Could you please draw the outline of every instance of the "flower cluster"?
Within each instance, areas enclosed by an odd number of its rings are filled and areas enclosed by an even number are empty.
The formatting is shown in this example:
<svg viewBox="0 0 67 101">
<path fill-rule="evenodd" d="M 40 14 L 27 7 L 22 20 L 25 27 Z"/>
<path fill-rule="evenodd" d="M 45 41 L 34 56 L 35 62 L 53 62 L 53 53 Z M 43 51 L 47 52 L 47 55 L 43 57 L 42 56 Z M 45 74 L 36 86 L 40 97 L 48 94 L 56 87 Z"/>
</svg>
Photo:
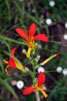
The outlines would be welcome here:
<svg viewBox="0 0 67 101">
<path fill-rule="evenodd" d="M 61 65 L 60 67 L 59 65 L 56 70 L 58 73 L 62 73 L 65 77 L 67 74 L 67 68 L 62 69 Z"/>
<path fill-rule="evenodd" d="M 8 75 L 8 71 L 7 68 L 10 67 L 13 69 L 17 69 L 16 68 L 24 72 L 24 73 L 29 72 L 31 73 L 29 74 L 33 75 L 32 78 L 33 78 L 33 82 L 32 86 L 28 87 L 23 90 L 23 95 L 27 95 L 33 92 L 36 92 L 37 90 L 41 92 L 44 96 L 46 99 L 48 96 L 46 92 L 46 89 L 43 87 L 45 82 L 46 76 L 44 73 L 44 69 L 45 70 L 42 66 L 46 64 L 48 62 L 55 57 L 59 55 L 59 53 L 53 55 L 48 58 L 39 64 L 38 65 L 37 68 L 39 65 L 38 72 L 39 72 L 38 81 L 36 77 L 35 79 L 36 75 L 35 70 L 36 70 L 36 66 L 34 64 L 35 68 L 33 68 L 34 71 L 29 70 L 28 68 L 24 68 L 24 67 L 20 61 L 14 56 L 16 49 L 17 48 L 13 48 L 11 51 L 11 59 L 9 61 L 3 60 L 3 63 L 7 64 L 6 69 L 5 67 L 5 71 Z M 16 28 L 16 32 L 22 37 L 25 39 L 24 41 L 27 46 L 29 47 L 27 53 L 26 52 L 23 48 L 22 52 L 25 54 L 26 54 L 27 59 L 31 59 L 31 51 L 35 49 L 37 46 L 35 42 L 35 40 L 40 40 L 44 42 L 47 42 L 48 40 L 48 38 L 45 34 L 41 33 L 43 34 L 39 34 L 35 36 L 34 37 L 36 30 L 36 26 L 33 22 L 33 25 L 32 23 L 29 29 L 28 34 L 22 29 L 20 28 Z M 22 89 L 24 85 L 24 82 L 22 81 L 16 81 L 18 82 L 14 81 L 13 80 L 12 85 L 16 85 L 18 89 Z M 35 60 L 38 64 L 39 59 L 40 59 L 40 55 L 36 56 L 38 57 L 32 59 L 31 63 L 32 63 L 33 65 Z M 35 81 L 36 78 L 36 83 Z"/>
</svg>

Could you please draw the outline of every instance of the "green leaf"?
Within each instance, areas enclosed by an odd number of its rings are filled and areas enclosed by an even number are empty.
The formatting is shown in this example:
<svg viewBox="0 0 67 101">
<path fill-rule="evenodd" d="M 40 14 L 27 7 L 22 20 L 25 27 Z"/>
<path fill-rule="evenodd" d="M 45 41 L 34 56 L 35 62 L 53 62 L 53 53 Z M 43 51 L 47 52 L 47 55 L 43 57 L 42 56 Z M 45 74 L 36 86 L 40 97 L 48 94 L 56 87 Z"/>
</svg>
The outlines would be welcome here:
<svg viewBox="0 0 67 101">
<path fill-rule="evenodd" d="M 25 45 L 23 42 L 16 41 L 16 40 L 6 37 L 2 35 L 0 35 L 0 39 L 10 41 L 18 44 Z"/>
<path fill-rule="evenodd" d="M 6 86 L 7 88 L 10 92 L 16 99 L 16 101 L 19 101 L 19 99 L 13 88 L 12 88 L 8 82 L 0 78 L 0 83 Z"/>
<path fill-rule="evenodd" d="M 2 57 L 0 52 L 0 66 L 2 70 L 2 71 L 5 75 L 4 67 L 2 61 Z"/>
</svg>

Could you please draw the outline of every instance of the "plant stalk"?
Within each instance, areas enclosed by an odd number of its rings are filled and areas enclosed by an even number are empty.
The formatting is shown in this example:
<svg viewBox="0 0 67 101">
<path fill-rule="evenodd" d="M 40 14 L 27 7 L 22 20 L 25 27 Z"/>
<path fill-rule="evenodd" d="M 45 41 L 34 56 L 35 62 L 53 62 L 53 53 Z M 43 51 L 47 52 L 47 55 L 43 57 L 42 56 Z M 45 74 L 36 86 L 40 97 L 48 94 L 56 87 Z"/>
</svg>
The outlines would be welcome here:
<svg viewBox="0 0 67 101">
<path fill-rule="evenodd" d="M 39 92 L 37 91 L 35 92 L 36 100 L 36 101 L 40 101 Z"/>
</svg>

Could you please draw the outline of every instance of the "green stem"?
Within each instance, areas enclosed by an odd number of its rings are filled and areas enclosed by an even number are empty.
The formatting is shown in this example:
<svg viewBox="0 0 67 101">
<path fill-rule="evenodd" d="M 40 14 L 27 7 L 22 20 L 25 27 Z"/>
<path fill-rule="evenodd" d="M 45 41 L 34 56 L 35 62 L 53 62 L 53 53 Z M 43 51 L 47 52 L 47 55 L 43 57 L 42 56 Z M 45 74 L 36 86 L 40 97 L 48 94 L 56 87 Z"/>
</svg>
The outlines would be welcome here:
<svg viewBox="0 0 67 101">
<path fill-rule="evenodd" d="M 35 85 L 35 66 L 33 64 L 33 75 L 34 73 L 33 78 L 33 85 Z"/>
<path fill-rule="evenodd" d="M 36 101 L 40 101 L 39 92 L 37 91 L 35 92 L 36 100 Z"/>
<path fill-rule="evenodd" d="M 49 40 L 49 31 L 48 26 L 45 26 L 46 32 Z"/>
</svg>

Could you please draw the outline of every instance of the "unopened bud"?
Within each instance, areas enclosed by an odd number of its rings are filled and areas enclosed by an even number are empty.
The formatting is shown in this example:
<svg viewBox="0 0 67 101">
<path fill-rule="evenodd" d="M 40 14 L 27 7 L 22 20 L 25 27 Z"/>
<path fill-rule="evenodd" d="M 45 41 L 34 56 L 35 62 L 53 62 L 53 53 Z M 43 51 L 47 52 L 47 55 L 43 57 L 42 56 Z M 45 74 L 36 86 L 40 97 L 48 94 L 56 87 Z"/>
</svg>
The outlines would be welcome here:
<svg viewBox="0 0 67 101">
<path fill-rule="evenodd" d="M 24 48 L 22 51 L 23 54 L 26 54 L 26 50 Z"/>
<path fill-rule="evenodd" d="M 28 67 L 25 67 L 25 72 L 28 72 L 29 71 Z"/>
</svg>

